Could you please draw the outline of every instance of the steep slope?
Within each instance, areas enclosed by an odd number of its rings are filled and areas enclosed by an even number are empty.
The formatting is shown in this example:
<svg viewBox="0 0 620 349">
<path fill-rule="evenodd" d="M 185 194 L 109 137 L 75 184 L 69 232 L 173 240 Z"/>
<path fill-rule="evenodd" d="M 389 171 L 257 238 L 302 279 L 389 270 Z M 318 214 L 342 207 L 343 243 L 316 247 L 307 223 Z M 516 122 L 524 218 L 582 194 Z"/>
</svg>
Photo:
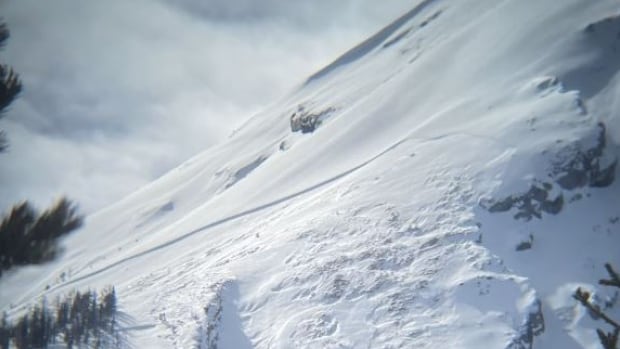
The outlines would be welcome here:
<svg viewBox="0 0 620 349">
<path fill-rule="evenodd" d="M 598 300 L 619 316 L 617 297 L 596 285 L 606 261 L 620 266 L 620 185 L 616 179 L 620 139 L 620 14 L 616 0 L 512 0 L 426 1 L 309 79 L 284 100 L 252 118 L 226 142 L 199 155 L 137 193 L 90 217 L 84 230 L 66 240 L 66 255 L 52 264 L 19 270 L 0 279 L 0 306 L 16 316 L 38 298 L 88 288 L 116 284 L 130 339 L 136 347 L 189 348 L 432 348 L 597 348 L 596 323 L 570 296 L 578 285 L 595 291 Z"/>
</svg>

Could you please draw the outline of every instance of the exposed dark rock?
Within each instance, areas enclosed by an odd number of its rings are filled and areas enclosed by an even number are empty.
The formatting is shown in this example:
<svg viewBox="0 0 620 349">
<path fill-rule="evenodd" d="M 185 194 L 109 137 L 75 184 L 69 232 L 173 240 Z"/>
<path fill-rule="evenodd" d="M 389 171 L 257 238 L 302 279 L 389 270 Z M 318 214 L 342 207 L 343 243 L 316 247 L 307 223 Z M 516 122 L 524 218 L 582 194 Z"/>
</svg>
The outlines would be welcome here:
<svg viewBox="0 0 620 349">
<path fill-rule="evenodd" d="M 517 335 L 508 346 L 507 349 L 533 349 L 534 337 L 541 335 L 545 330 L 545 324 L 542 309 L 542 304 L 540 300 L 536 299 L 529 312 L 525 318 L 523 323 L 520 327 Z"/>
<path fill-rule="evenodd" d="M 528 238 L 529 239 L 525 241 L 521 241 L 516 247 L 516 251 L 523 251 L 531 249 L 533 245 L 534 238 L 532 234 L 529 234 Z"/>
<path fill-rule="evenodd" d="M 607 167 L 602 169 L 598 168 L 598 167 L 593 170 L 592 175 L 590 179 L 590 187 L 606 187 L 611 185 L 615 179 L 616 168 L 618 162 L 617 158 L 614 162 Z"/>
<path fill-rule="evenodd" d="M 618 160 L 616 159 L 606 166 L 601 164 L 606 146 L 606 126 L 602 123 L 598 123 L 598 135 L 595 147 L 585 150 L 572 148 L 566 149 L 573 154 L 567 162 L 562 159 L 553 164 L 552 174 L 557 176 L 556 181 L 563 189 L 570 190 L 587 186 L 594 187 L 606 187 L 612 184 L 615 179 L 615 172 Z"/>
<path fill-rule="evenodd" d="M 564 199 L 562 194 L 552 199 L 549 198 L 549 194 L 553 187 L 550 183 L 538 183 L 531 186 L 527 192 L 522 194 L 512 195 L 498 201 L 491 200 L 480 204 L 491 213 L 510 211 L 513 207 L 517 209 L 517 213 L 514 215 L 515 219 L 522 219 L 529 221 L 534 217 L 541 218 L 543 212 L 551 214 L 558 214 L 564 206 Z"/>
<path fill-rule="evenodd" d="M 597 133 L 594 146 L 588 149 L 583 149 L 582 143 L 576 142 L 566 146 L 558 152 L 552 161 L 549 175 L 553 182 L 537 182 L 531 185 L 527 192 L 514 194 L 498 200 L 494 199 L 481 202 L 481 206 L 492 213 L 505 212 L 516 209 L 514 218 L 528 221 L 535 217 L 541 219 L 542 213 L 555 214 L 561 213 L 565 201 L 563 192 L 551 199 L 550 194 L 556 184 L 564 191 L 569 191 L 586 187 L 606 187 L 614 183 L 618 159 L 614 157 L 613 161 L 605 160 L 606 140 L 606 129 L 604 123 L 598 123 L 597 128 Z M 571 196 L 570 203 L 583 198 L 582 194 L 578 193 Z"/>
<path fill-rule="evenodd" d="M 322 110 L 317 112 L 309 111 L 302 105 L 299 105 L 297 111 L 292 114 L 290 118 L 290 123 L 292 132 L 300 131 L 303 133 L 310 133 L 314 131 L 321 123 L 325 118 L 335 111 L 335 108 L 331 107 Z"/>
<path fill-rule="evenodd" d="M 540 203 L 540 207 L 542 211 L 551 214 L 555 215 L 561 212 L 562 209 L 564 204 L 564 199 L 563 195 L 560 195 L 553 200 L 545 200 Z"/>
<path fill-rule="evenodd" d="M 563 188 L 569 190 L 573 190 L 577 188 L 583 187 L 587 184 L 588 180 L 586 173 L 584 171 L 569 169 L 564 175 L 557 179 L 557 183 Z"/>
</svg>

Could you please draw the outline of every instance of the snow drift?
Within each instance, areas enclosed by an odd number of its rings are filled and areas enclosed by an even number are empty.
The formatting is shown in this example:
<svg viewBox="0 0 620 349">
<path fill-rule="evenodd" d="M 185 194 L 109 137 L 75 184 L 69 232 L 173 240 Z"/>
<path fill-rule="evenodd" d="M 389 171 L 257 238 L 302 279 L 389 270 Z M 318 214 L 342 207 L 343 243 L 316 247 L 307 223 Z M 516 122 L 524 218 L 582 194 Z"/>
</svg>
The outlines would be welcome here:
<svg viewBox="0 0 620 349">
<path fill-rule="evenodd" d="M 76 289 L 115 285 L 121 309 L 132 319 L 126 329 L 135 347 L 190 348 L 599 348 L 594 328 L 603 327 L 570 297 L 578 286 L 593 291 L 612 314 L 619 315 L 618 297 L 597 284 L 606 262 L 620 266 L 620 185 L 617 179 L 620 137 L 620 9 L 616 0 L 494 0 L 448 1 L 418 1 L 414 9 L 307 80 L 291 95 L 250 119 L 225 142 L 202 153 L 140 191 L 88 218 L 84 229 L 65 241 L 65 256 L 52 264 L 16 270 L 0 279 L 0 305 L 14 317 L 40 297 L 50 297 Z"/>
</svg>

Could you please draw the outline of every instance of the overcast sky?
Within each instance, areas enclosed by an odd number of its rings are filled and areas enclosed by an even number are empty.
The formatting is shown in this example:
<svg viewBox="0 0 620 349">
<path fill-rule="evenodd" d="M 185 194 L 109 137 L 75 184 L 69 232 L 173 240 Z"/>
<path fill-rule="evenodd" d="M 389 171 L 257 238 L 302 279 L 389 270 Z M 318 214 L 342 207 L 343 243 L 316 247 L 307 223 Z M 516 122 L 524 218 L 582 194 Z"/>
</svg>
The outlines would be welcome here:
<svg viewBox="0 0 620 349">
<path fill-rule="evenodd" d="M 85 1 L 81 0 L 0 0 L 0 14 L 12 32 L 8 44 L 0 53 L 0 61 L 11 65 L 22 77 L 24 91 L 0 122 L 0 129 L 6 130 L 10 143 L 9 152 L 0 155 L 0 211 L 18 201 L 28 199 L 43 207 L 63 193 L 79 203 L 85 212 L 91 212 L 116 200 L 155 179 L 198 152 L 222 140 L 242 121 L 284 95 L 314 72 L 412 7 L 411 0 L 130 0 Z"/>
</svg>

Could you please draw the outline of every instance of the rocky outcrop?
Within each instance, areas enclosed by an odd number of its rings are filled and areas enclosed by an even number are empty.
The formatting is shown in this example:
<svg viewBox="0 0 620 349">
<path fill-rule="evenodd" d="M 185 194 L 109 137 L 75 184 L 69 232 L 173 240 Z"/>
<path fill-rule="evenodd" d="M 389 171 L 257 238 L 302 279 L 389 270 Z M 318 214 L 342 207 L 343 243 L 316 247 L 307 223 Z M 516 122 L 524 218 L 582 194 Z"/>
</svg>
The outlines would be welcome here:
<svg viewBox="0 0 620 349">
<path fill-rule="evenodd" d="M 556 182 L 562 189 L 571 190 L 587 186 L 592 187 L 606 187 L 612 184 L 615 178 L 615 172 L 618 160 L 616 157 L 613 161 L 605 162 L 604 151 L 607 145 L 605 135 L 606 129 L 604 123 L 598 123 L 598 135 L 595 146 L 586 150 L 579 149 L 577 145 L 573 145 L 565 150 L 566 155 L 560 154 L 561 156 L 552 163 L 551 175 L 556 178 Z"/>
<path fill-rule="evenodd" d="M 518 331 L 517 335 L 508 346 L 507 349 L 533 349 L 534 338 L 544 333 L 545 329 L 545 323 L 542 308 L 542 302 L 537 298 L 530 307 L 530 309 Z"/>
<path fill-rule="evenodd" d="M 314 131 L 320 125 L 323 120 L 335 111 L 335 108 L 331 107 L 317 111 L 307 110 L 304 105 L 299 105 L 296 111 L 291 115 L 290 120 L 290 124 L 292 132 L 296 132 L 300 131 L 303 133 L 310 133 Z"/>
<path fill-rule="evenodd" d="M 553 184 L 546 182 L 532 184 L 529 190 L 524 193 L 511 195 L 497 201 L 493 200 L 485 201 L 480 204 L 491 213 L 502 212 L 506 212 L 514 208 L 516 209 L 515 219 L 523 219 L 528 221 L 534 218 L 542 218 L 542 213 L 557 214 L 561 211 L 564 205 L 564 195 L 560 194 L 554 197 L 550 197 L 553 190 Z"/>
<path fill-rule="evenodd" d="M 606 129 L 604 123 L 599 123 L 597 127 L 596 138 L 593 146 L 585 148 L 581 142 L 575 142 L 559 150 L 550 162 L 549 179 L 545 181 L 535 180 L 527 191 L 510 195 L 503 198 L 483 200 L 480 205 L 491 213 L 504 212 L 515 210 L 514 218 L 528 221 L 534 218 L 542 218 L 542 213 L 555 214 L 560 213 L 565 203 L 564 197 L 567 192 L 586 187 L 606 187 L 614 183 L 618 158 L 606 153 Z M 568 195 L 568 197 L 575 197 L 575 195 Z"/>
</svg>

